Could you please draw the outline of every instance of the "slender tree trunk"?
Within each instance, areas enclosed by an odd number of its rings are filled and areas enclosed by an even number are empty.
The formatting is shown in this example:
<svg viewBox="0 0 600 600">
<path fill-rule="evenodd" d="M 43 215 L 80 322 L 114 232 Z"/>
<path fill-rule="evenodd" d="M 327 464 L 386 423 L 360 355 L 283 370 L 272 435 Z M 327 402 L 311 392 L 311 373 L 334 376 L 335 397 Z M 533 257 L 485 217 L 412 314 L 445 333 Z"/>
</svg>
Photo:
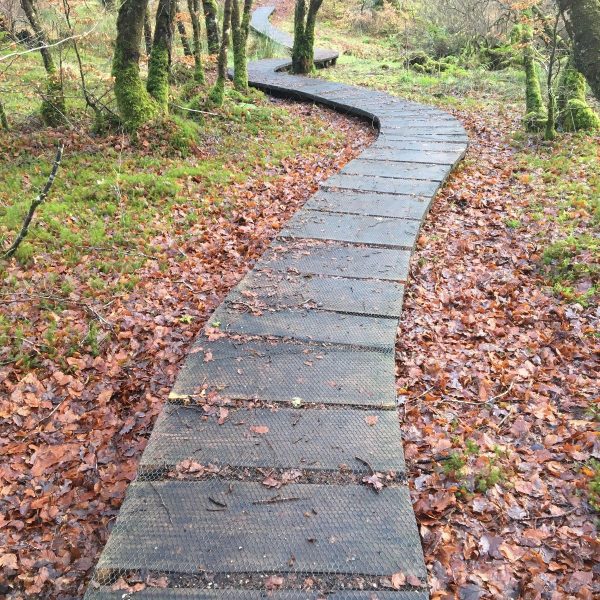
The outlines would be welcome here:
<svg viewBox="0 0 600 600">
<path fill-rule="evenodd" d="M 306 74 L 311 72 L 314 66 L 314 45 L 316 18 L 319 10 L 322 4 L 323 0 L 310 0 L 307 7 L 307 0 L 296 0 L 294 23 L 294 41 L 292 53 L 292 69 L 294 73 L 301 74 Z"/>
<path fill-rule="evenodd" d="M 192 56 L 192 52 L 187 33 L 185 25 L 181 18 L 177 17 L 177 27 L 184 52 L 184 56 Z M 176 4 L 176 13 L 179 14 L 179 10 Z"/>
<path fill-rule="evenodd" d="M 530 24 L 525 24 L 523 31 L 522 39 L 524 47 L 523 52 L 523 60 L 526 78 L 526 112 L 524 120 L 526 128 L 530 131 L 538 131 L 542 129 L 546 126 L 547 116 L 543 101 L 540 83 L 537 70 L 533 45 L 533 30 Z"/>
<path fill-rule="evenodd" d="M 248 87 L 248 79 L 247 56 L 246 52 L 252 6 L 252 0 L 245 0 L 242 15 L 240 15 L 240 9 L 239 0 L 233 0 L 232 11 L 232 30 L 234 61 L 234 87 L 239 91 L 247 91 Z"/>
<path fill-rule="evenodd" d="M 559 4 L 564 16 L 568 31 L 574 42 L 574 57 L 576 67 L 586 78 L 596 98 L 600 101 L 600 0 L 559 0 Z"/>
<path fill-rule="evenodd" d="M 147 92 L 140 77 L 139 66 L 141 41 L 148 0 L 124 0 L 119 9 L 117 20 L 117 33 L 112 70 L 115 81 L 114 89 L 120 115 L 126 128 L 134 132 L 138 127 L 151 119 L 157 112 L 157 108 Z"/>
<path fill-rule="evenodd" d="M 4 107 L 4 106 L 1 100 L 0 101 L 0 127 L 6 131 L 10 130 L 9 129 L 9 126 L 8 121 Z"/>
<path fill-rule="evenodd" d="M 152 48 L 152 30 L 150 16 L 149 12 L 150 12 L 148 7 L 145 12 L 144 21 L 144 39 L 146 50 L 147 56 L 150 56 Z"/>
<path fill-rule="evenodd" d="M 217 80 L 211 92 L 210 97 L 211 101 L 217 106 L 222 106 L 224 98 L 225 83 L 227 78 L 227 60 L 230 32 L 232 8 L 232 0 L 225 0 L 224 8 L 221 40 L 221 44 L 218 61 Z"/>
<path fill-rule="evenodd" d="M 189 13 L 191 18 L 193 34 L 193 48 L 195 63 L 194 79 L 201 84 L 205 83 L 204 69 L 202 63 L 202 52 L 201 29 L 199 14 L 199 4 L 200 0 L 187 0 Z"/>
<path fill-rule="evenodd" d="M 48 45 L 47 37 L 38 17 L 36 4 L 34 0 L 21 0 L 21 6 L 35 34 L 35 42 L 39 49 L 47 75 L 46 96 L 42 103 L 42 117 L 47 125 L 56 126 L 65 122 L 66 109 L 61 78 L 58 72 Z"/>
<path fill-rule="evenodd" d="M 159 0 L 157 11 L 153 44 L 149 62 L 147 88 L 150 95 L 157 101 L 160 108 L 163 112 L 168 112 L 169 78 L 176 14 L 176 0 Z"/>
<path fill-rule="evenodd" d="M 206 31 L 208 49 L 208 53 L 212 55 L 219 53 L 220 49 L 219 33 L 217 16 L 218 14 L 218 9 L 216 0 L 202 0 L 203 9 L 205 17 Z"/>
</svg>

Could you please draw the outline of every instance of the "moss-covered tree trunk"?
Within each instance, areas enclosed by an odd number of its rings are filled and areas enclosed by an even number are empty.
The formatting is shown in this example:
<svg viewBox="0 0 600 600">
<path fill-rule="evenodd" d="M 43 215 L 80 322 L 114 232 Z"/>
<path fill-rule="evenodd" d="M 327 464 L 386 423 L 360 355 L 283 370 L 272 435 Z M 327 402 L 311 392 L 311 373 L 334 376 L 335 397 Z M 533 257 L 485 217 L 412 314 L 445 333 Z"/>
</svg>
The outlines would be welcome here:
<svg viewBox="0 0 600 600">
<path fill-rule="evenodd" d="M 205 76 L 202 61 L 202 51 L 201 28 L 199 14 L 199 0 L 187 0 L 192 25 L 193 35 L 193 49 L 195 64 L 194 78 L 197 83 L 204 84 L 205 82 Z"/>
<path fill-rule="evenodd" d="M 533 44 L 533 29 L 530 24 L 524 24 L 522 35 L 523 51 L 523 60 L 526 78 L 526 113 L 524 119 L 526 128 L 530 131 L 538 131 L 542 129 L 546 126 L 547 115 L 543 100 L 541 88 L 535 58 L 535 50 Z"/>
<path fill-rule="evenodd" d="M 232 4 L 232 0 L 225 0 L 224 6 L 222 32 L 221 37 L 221 43 L 218 60 L 217 75 L 217 79 L 210 95 L 211 102 L 216 106 L 222 106 L 224 99 L 225 84 L 227 77 L 227 59 L 231 24 Z"/>
<path fill-rule="evenodd" d="M 148 7 L 147 8 L 144 17 L 144 39 L 146 50 L 147 56 L 150 56 L 152 48 L 152 30 L 150 18 L 150 11 Z"/>
<path fill-rule="evenodd" d="M 124 0 L 120 6 L 117 19 L 117 34 L 112 69 L 112 73 L 115 79 L 114 87 L 119 113 L 126 128 L 131 131 L 135 130 L 141 125 L 150 120 L 157 112 L 157 107 L 148 94 L 140 77 L 139 65 L 141 40 L 148 0 Z"/>
<path fill-rule="evenodd" d="M 157 11 L 154 36 L 148 69 L 147 91 L 156 101 L 163 112 L 168 112 L 169 83 L 169 77 L 174 34 L 177 4 L 176 0 L 159 0 Z"/>
<path fill-rule="evenodd" d="M 586 79 L 577 69 L 572 55 L 563 72 L 558 84 L 557 103 L 557 123 L 564 131 L 595 130 L 600 129 L 600 118 L 589 105 L 586 98 Z"/>
<path fill-rule="evenodd" d="M 314 66 L 314 48 L 316 17 L 323 0 L 309 0 L 308 7 L 306 0 L 296 0 L 294 19 L 294 41 L 292 53 L 292 72 L 299 74 L 306 74 L 311 72 Z"/>
<path fill-rule="evenodd" d="M 574 59 L 576 67 L 586 78 L 596 98 L 600 101 L 600 0 L 559 0 L 559 4 L 564 15 L 568 31 L 574 42 Z"/>
<path fill-rule="evenodd" d="M 233 0 L 232 11 L 232 30 L 234 61 L 234 87 L 239 91 L 247 91 L 248 87 L 247 53 L 246 52 L 252 6 L 252 0 L 245 0 L 242 14 L 240 14 L 240 7 L 239 0 Z"/>
<path fill-rule="evenodd" d="M 177 28 L 179 33 L 182 46 L 185 56 L 192 56 L 192 51 L 191 47 L 184 22 L 180 17 L 179 8 L 176 2 Z"/>
<path fill-rule="evenodd" d="M 202 0 L 203 8 L 205 19 L 208 53 L 212 55 L 219 53 L 220 49 L 218 22 L 218 9 L 216 0 Z"/>
<path fill-rule="evenodd" d="M 1 100 L 0 101 L 0 128 L 6 130 L 4 131 L 9 131 L 9 126 L 8 121 L 4 107 L 4 106 Z"/>
<path fill-rule="evenodd" d="M 47 75 L 47 79 L 45 95 L 43 100 L 41 113 L 44 121 L 47 125 L 56 126 L 65 122 L 66 112 L 66 108 L 61 77 L 57 69 L 50 51 L 46 34 L 42 26 L 37 13 L 37 8 L 34 0 L 21 0 L 21 6 L 35 34 L 36 43 L 39 49 Z"/>
</svg>

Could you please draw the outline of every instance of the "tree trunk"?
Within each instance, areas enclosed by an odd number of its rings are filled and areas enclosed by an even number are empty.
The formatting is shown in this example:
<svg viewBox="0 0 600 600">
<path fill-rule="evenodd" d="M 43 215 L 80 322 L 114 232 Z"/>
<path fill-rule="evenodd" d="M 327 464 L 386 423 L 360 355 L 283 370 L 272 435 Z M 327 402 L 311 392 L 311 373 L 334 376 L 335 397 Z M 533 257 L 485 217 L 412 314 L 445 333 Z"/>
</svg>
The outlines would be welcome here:
<svg viewBox="0 0 600 600">
<path fill-rule="evenodd" d="M 308 9 L 306 0 L 296 0 L 294 23 L 294 41 L 292 53 L 292 69 L 294 73 L 301 74 L 308 74 L 313 70 L 314 64 L 314 33 L 317 14 L 322 4 L 323 0 L 309 0 Z"/>
<path fill-rule="evenodd" d="M 148 69 L 147 91 L 157 102 L 162 112 L 168 112 L 169 79 L 176 14 L 176 0 L 159 0 L 157 11 L 154 36 Z"/>
<path fill-rule="evenodd" d="M 227 60 L 230 32 L 232 9 L 232 0 L 225 0 L 224 6 L 223 21 L 221 39 L 221 45 L 219 53 L 218 62 L 217 79 L 210 95 L 210 100 L 217 106 L 222 106 L 224 98 L 225 83 L 227 78 Z"/>
<path fill-rule="evenodd" d="M 567 29 L 574 42 L 574 57 L 576 67 L 586 78 L 596 98 L 600 101 L 600 0 L 559 0 L 559 5 L 565 18 Z"/>
<path fill-rule="evenodd" d="M 8 121 L 4 107 L 2 102 L 0 99 L 0 128 L 4 129 L 5 131 L 9 131 L 9 126 Z"/>
<path fill-rule="evenodd" d="M 191 20 L 193 33 L 193 51 L 195 62 L 194 80 L 203 85 L 205 82 L 204 70 L 202 62 L 202 52 L 201 29 L 199 14 L 199 4 L 200 0 L 187 0 L 188 8 Z"/>
<path fill-rule="evenodd" d="M 208 53 L 212 55 L 219 53 L 220 49 L 219 33 L 218 28 L 218 23 L 217 19 L 218 11 L 216 0 L 202 0 L 203 9 L 205 17 L 206 31 L 208 49 Z"/>
<path fill-rule="evenodd" d="M 586 98 L 586 79 L 575 67 L 574 59 L 572 55 L 560 78 L 558 88 L 557 108 L 558 124 L 564 131 L 595 130 L 600 129 L 600 118 L 590 106 Z"/>
<path fill-rule="evenodd" d="M 149 8 L 147 8 L 145 13 L 144 20 L 144 38 L 147 56 L 150 56 L 152 48 L 152 31 L 150 17 L 149 12 Z"/>
<path fill-rule="evenodd" d="M 243 15 L 240 15 L 239 4 L 239 0 L 233 0 L 232 11 L 232 29 L 234 60 L 234 87 L 239 91 L 245 92 L 248 88 L 248 80 L 247 59 L 246 50 L 252 6 L 252 0 L 244 0 Z"/>
<path fill-rule="evenodd" d="M 157 113 L 157 108 L 145 89 L 140 76 L 139 68 L 140 50 L 144 19 L 146 12 L 148 0 L 124 0 L 119 9 L 117 20 L 117 34 L 112 69 L 112 73 L 115 78 L 114 90 L 120 115 L 126 128 L 131 131 L 135 131 L 138 127 L 151 119 Z"/>
<path fill-rule="evenodd" d="M 533 45 L 533 28 L 528 24 L 524 25 L 522 39 L 524 47 L 523 52 L 523 60 L 526 78 L 526 112 L 524 120 L 526 128 L 530 131 L 538 131 L 542 129 L 546 126 L 547 116 L 542 97 L 541 87 L 535 62 L 535 57 Z"/>
<path fill-rule="evenodd" d="M 177 26 L 185 56 L 192 56 L 192 52 L 184 22 L 179 18 L 177 16 Z M 178 8 L 176 5 L 176 13 L 179 14 Z"/>
<path fill-rule="evenodd" d="M 37 9 L 34 0 L 21 0 L 21 6 L 35 34 L 35 44 L 39 49 L 47 75 L 46 96 L 42 103 L 42 118 L 47 125 L 56 126 L 65 123 L 66 108 L 63 91 L 63 87 L 61 77 L 56 68 L 52 55 L 48 46 L 47 37 L 37 15 Z"/>
</svg>

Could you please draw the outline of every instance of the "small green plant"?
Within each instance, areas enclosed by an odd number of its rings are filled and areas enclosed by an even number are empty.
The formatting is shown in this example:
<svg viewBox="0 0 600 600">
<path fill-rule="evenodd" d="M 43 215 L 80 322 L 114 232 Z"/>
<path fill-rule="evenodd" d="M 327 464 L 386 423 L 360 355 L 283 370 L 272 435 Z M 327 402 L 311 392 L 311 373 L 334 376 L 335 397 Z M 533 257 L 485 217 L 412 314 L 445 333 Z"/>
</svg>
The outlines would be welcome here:
<svg viewBox="0 0 600 600">
<path fill-rule="evenodd" d="M 475 456 L 479 455 L 480 451 L 480 447 L 477 443 L 470 439 L 465 440 L 465 445 L 467 454 L 473 455 Z"/>
<path fill-rule="evenodd" d="M 483 471 L 476 476 L 475 483 L 477 491 L 484 493 L 502 480 L 504 476 L 501 468 L 492 461 Z"/>
<path fill-rule="evenodd" d="M 457 452 L 453 452 L 447 459 L 443 461 L 443 470 L 446 475 L 455 479 L 459 479 L 463 476 L 464 472 L 464 468 L 466 465 L 466 460 L 461 454 Z"/>
<path fill-rule="evenodd" d="M 589 504 L 598 512 L 600 512 L 600 461 L 592 458 L 584 467 L 584 472 L 591 478 L 588 484 L 589 500 Z"/>
<path fill-rule="evenodd" d="M 511 229 L 517 229 L 521 227 L 522 225 L 521 221 L 517 219 L 511 218 L 505 221 L 506 226 Z"/>
</svg>

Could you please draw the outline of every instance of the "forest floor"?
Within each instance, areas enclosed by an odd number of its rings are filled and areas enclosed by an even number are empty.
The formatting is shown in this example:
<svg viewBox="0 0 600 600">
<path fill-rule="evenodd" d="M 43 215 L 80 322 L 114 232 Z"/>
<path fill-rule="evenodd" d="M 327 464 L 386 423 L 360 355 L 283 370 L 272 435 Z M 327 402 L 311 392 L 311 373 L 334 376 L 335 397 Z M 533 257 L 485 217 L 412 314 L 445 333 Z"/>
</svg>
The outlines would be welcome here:
<svg viewBox="0 0 600 600">
<path fill-rule="evenodd" d="M 248 98 L 230 97 L 223 109 L 200 125 L 179 118 L 142 130 L 135 143 L 124 135 L 90 135 L 88 122 L 78 113 L 71 128 L 45 129 L 26 112 L 36 108 L 36 96 L 14 98 L 9 105 L 14 130 L 0 133 L 0 237 L 7 246 L 20 227 L 26 209 L 48 175 L 58 141 L 65 144 L 64 158 L 49 200 L 38 209 L 29 234 L 14 259 L 0 263 L 0 429 L 0 505 L 0 597 L 68 598 L 81 597 L 137 466 L 156 417 L 166 399 L 188 347 L 229 290 L 244 276 L 293 212 L 317 189 L 318 182 L 338 170 L 374 138 L 367 125 L 318 107 L 271 100 L 253 91 Z"/>
<path fill-rule="evenodd" d="M 520 120 L 523 109 L 523 75 L 517 70 L 453 69 L 445 73 L 421 75 L 404 68 L 397 38 L 360 32 L 333 7 L 323 15 L 317 37 L 321 46 L 345 49 L 336 67 L 317 73 L 320 77 L 378 88 L 400 96 L 439 106 L 453 113 L 467 128 L 472 143 L 467 156 L 436 200 L 423 230 L 413 259 L 397 347 L 398 392 L 402 405 L 402 429 L 415 509 L 420 526 L 433 598 L 591 598 L 600 594 L 600 582 L 594 570 L 598 549 L 597 526 L 600 507 L 599 364 L 600 190 L 599 136 L 561 134 L 554 144 L 524 134 Z"/>
<path fill-rule="evenodd" d="M 171 124 L 146 130 L 134 146 L 123 136 L 91 137 L 77 126 L 68 133 L 39 128 L 33 120 L 23 118 L 10 134 L 0 133 L 0 238 L 11 241 L 29 201 L 46 177 L 57 140 L 67 142 L 65 159 L 50 200 L 40 211 L 16 260 L 1 266 L 0 337 L 0 435 L 1 545 L 11 549 L 0 557 L 0 596 L 63 598 L 80 597 L 157 415 L 191 341 L 229 289 L 243 276 L 296 208 L 315 190 L 318 181 L 336 170 L 373 138 L 366 126 L 315 107 L 272 102 L 253 94 L 246 102 L 229 102 L 219 118 L 208 118 L 200 127 Z M 404 69 L 395 40 L 339 18 L 324 5 L 318 44 L 343 49 L 338 66 L 318 76 L 374 87 L 451 110 L 466 126 L 473 141 L 468 156 L 435 202 L 413 259 L 397 351 L 405 452 L 434 598 L 591 598 L 600 593 L 593 571 L 600 492 L 600 450 L 598 446 L 598 244 L 600 176 L 599 137 L 562 134 L 554 145 L 523 134 L 520 126 L 522 75 L 517 71 L 455 70 L 423 76 Z M 8 104 L 9 114 L 38 100 L 29 96 Z M 289 18 L 292 1 L 286 0 L 279 18 Z"/>
</svg>

